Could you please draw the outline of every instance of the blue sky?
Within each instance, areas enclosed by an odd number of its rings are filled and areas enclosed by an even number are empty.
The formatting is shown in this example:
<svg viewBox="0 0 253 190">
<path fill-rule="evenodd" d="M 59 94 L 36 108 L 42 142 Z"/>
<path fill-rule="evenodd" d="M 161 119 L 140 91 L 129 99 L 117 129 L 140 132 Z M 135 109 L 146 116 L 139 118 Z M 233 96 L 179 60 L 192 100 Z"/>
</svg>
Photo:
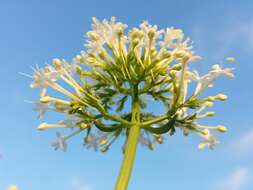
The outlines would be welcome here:
<svg viewBox="0 0 253 190">
<path fill-rule="evenodd" d="M 24 100 L 36 100 L 37 92 L 29 88 L 29 79 L 22 77 L 18 72 L 31 73 L 30 67 L 36 64 L 42 65 L 56 57 L 64 58 L 69 60 L 83 49 L 84 38 L 83 34 L 90 29 L 91 17 L 95 16 L 102 19 L 114 16 L 131 27 L 139 25 L 142 20 L 146 20 L 161 27 L 172 26 L 182 28 L 188 36 L 193 39 L 196 52 L 203 57 L 202 61 L 193 64 L 202 73 L 206 72 L 212 64 L 221 62 L 227 56 L 234 56 L 238 60 L 230 66 L 235 68 L 235 79 L 229 80 L 222 78 L 216 81 L 215 87 L 207 92 L 213 94 L 224 91 L 230 98 L 226 103 L 217 103 L 214 108 L 217 114 L 214 118 L 206 121 L 207 124 L 223 124 L 229 128 L 229 132 L 219 138 L 222 143 L 213 151 L 196 149 L 199 137 L 192 135 L 186 138 L 179 133 L 172 137 L 167 139 L 166 143 L 158 147 L 153 151 L 139 148 L 131 181 L 128 190 L 140 189 L 151 190 L 155 189 L 220 190 L 252 190 L 253 172 L 253 119 L 252 115 L 253 97 L 252 79 L 253 69 L 252 59 L 253 45 L 253 2 L 249 0 L 240 1 L 226 0 L 201 1 L 193 0 L 189 1 L 183 0 L 172 1 L 160 0 L 130 0 L 126 1 L 112 0 L 102 1 L 94 0 L 90 1 L 44 0 L 0 0 L 0 45 L 1 71 L 0 78 L 1 90 L 0 97 L 1 101 L 0 152 L 3 156 L 0 160 L 0 189 L 4 190 L 11 184 L 17 184 L 21 190 L 49 190 L 53 189 L 70 190 L 102 190 L 113 189 L 122 157 L 120 146 L 116 145 L 106 154 L 86 150 L 82 145 L 81 137 L 74 138 L 69 144 L 69 148 L 67 152 L 54 151 L 50 146 L 55 137 L 55 131 L 39 132 L 35 129 L 40 122 L 32 110 L 33 106 L 24 102 Z M 48 116 L 47 119 L 56 120 L 56 116 Z M 158 106 L 151 108 L 158 111 Z"/>
</svg>

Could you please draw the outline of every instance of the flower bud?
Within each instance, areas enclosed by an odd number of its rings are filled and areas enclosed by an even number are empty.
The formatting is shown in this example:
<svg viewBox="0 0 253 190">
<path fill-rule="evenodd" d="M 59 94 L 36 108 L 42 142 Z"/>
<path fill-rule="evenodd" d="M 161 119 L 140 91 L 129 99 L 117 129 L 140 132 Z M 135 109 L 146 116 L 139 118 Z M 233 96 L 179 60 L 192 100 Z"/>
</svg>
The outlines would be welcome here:
<svg viewBox="0 0 253 190">
<path fill-rule="evenodd" d="M 218 126 L 217 129 L 218 131 L 223 133 L 227 132 L 227 128 L 224 126 Z"/>
<path fill-rule="evenodd" d="M 184 63 L 185 62 L 190 58 L 190 53 L 184 50 L 179 50 L 174 53 L 175 57 L 179 59 L 183 59 Z"/>
<path fill-rule="evenodd" d="M 104 147 L 100 147 L 100 151 L 103 152 L 104 152 L 108 151 L 109 147 L 107 146 L 102 146 Z"/>
<path fill-rule="evenodd" d="M 207 117 L 209 117 L 214 116 L 215 112 L 206 112 L 205 115 Z"/>
<path fill-rule="evenodd" d="M 233 57 L 227 57 L 226 60 L 228 62 L 235 62 L 237 60 Z"/>
<path fill-rule="evenodd" d="M 155 137 L 156 141 L 160 144 L 163 144 L 163 139 L 161 135 L 155 135 Z"/>
<path fill-rule="evenodd" d="M 118 36 L 122 36 L 124 33 L 124 28 L 121 26 L 120 25 L 117 29 L 117 32 Z"/>
<path fill-rule="evenodd" d="M 37 128 L 37 130 L 42 131 L 48 128 L 48 127 L 47 123 L 44 122 L 40 124 Z"/>
<path fill-rule="evenodd" d="M 200 132 L 204 135 L 208 135 L 209 133 L 209 129 L 205 129 Z"/>
<path fill-rule="evenodd" d="M 163 51 L 162 54 L 162 56 L 161 56 L 163 59 L 171 57 L 171 53 L 168 51 Z"/>
<path fill-rule="evenodd" d="M 223 94 L 219 94 L 215 96 L 215 99 L 223 101 L 227 100 L 229 98 L 225 95 Z"/>
<path fill-rule="evenodd" d="M 152 28 L 148 31 L 148 35 L 150 39 L 153 39 L 155 35 L 156 31 L 154 28 Z"/>
<path fill-rule="evenodd" d="M 92 31 L 90 31 L 86 33 L 89 38 L 91 38 L 91 40 L 96 41 L 100 40 L 99 39 L 99 36 L 96 32 Z"/>
<path fill-rule="evenodd" d="M 181 64 L 177 64 L 173 65 L 171 69 L 174 70 L 178 71 L 181 70 L 182 67 Z"/>
<path fill-rule="evenodd" d="M 84 129 L 90 126 L 86 123 L 81 123 L 80 126 L 83 130 Z"/>
<path fill-rule="evenodd" d="M 89 143 L 89 139 L 87 135 L 83 140 L 84 144 L 88 144 Z"/>
<path fill-rule="evenodd" d="M 54 60 L 53 58 L 53 63 L 56 69 L 60 69 L 62 65 L 62 64 L 61 60 L 57 58 L 55 58 Z"/>
</svg>

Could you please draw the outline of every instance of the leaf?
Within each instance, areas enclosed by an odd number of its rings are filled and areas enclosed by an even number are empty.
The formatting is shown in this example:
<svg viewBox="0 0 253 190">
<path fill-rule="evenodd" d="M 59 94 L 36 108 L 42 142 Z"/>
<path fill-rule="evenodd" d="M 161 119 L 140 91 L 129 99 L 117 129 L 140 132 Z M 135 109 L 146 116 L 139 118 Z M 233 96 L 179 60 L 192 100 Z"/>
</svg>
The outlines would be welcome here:
<svg viewBox="0 0 253 190">
<path fill-rule="evenodd" d="M 127 102 L 128 96 L 124 96 L 124 97 L 120 99 L 117 103 L 117 106 L 116 111 L 119 112 L 123 110 L 126 100 Z"/>
<path fill-rule="evenodd" d="M 144 127 L 144 128 L 150 132 L 154 133 L 155 134 L 163 134 L 169 132 L 171 129 L 171 133 L 174 134 L 175 130 L 174 125 L 176 121 L 176 117 L 174 117 L 170 120 L 164 125 L 157 127 L 150 127 L 152 126 Z"/>
</svg>

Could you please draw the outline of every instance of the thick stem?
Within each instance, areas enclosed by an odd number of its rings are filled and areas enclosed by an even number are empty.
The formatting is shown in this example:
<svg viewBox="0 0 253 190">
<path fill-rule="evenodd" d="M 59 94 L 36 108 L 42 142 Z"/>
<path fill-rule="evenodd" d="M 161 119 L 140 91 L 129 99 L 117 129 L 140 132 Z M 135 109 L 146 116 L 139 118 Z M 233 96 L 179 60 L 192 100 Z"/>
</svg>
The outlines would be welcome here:
<svg viewBox="0 0 253 190">
<path fill-rule="evenodd" d="M 136 152 L 139 138 L 140 134 L 140 104 L 138 98 L 138 85 L 134 85 L 136 86 L 133 86 L 132 99 L 132 124 L 130 128 L 126 147 L 120 171 L 117 182 L 115 186 L 115 190 L 126 190 L 128 185 L 128 184 L 131 174 L 134 162 Z"/>
</svg>

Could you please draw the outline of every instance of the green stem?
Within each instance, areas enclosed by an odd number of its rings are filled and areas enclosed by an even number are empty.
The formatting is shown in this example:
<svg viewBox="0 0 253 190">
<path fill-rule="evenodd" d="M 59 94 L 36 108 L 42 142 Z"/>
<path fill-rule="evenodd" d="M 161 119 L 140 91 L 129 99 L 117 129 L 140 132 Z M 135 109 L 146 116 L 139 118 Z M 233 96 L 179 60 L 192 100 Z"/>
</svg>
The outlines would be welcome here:
<svg viewBox="0 0 253 190">
<path fill-rule="evenodd" d="M 133 166 L 137 148 L 139 138 L 140 134 L 140 105 L 138 97 L 139 96 L 138 91 L 138 85 L 134 85 L 132 90 L 132 121 L 131 119 L 132 124 L 129 130 L 129 133 L 126 147 L 119 175 L 115 186 L 115 190 L 125 190 L 127 189 Z"/>
</svg>

